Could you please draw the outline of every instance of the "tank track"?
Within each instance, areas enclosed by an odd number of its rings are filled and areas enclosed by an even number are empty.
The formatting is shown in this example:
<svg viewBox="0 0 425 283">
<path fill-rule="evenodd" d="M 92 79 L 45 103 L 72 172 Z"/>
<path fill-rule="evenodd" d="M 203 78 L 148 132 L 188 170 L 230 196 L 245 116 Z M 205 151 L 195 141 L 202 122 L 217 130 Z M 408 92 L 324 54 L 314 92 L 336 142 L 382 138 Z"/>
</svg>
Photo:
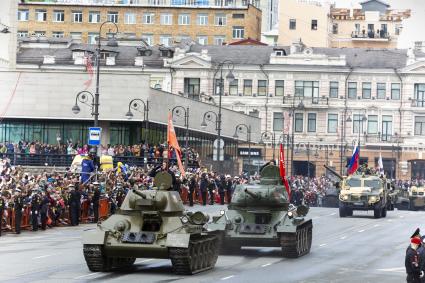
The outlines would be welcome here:
<svg viewBox="0 0 425 283">
<path fill-rule="evenodd" d="M 193 274 L 197 273 L 213 268 L 215 265 L 218 257 L 219 247 L 219 239 L 217 235 L 207 235 L 201 236 L 191 237 L 188 248 L 169 248 L 169 256 L 172 262 L 173 270 L 176 274 L 183 275 Z"/>
<path fill-rule="evenodd" d="M 103 249 L 102 245 L 84 245 L 83 248 L 84 257 L 86 261 L 88 267 L 90 271 L 99 272 L 104 272 L 109 271 L 113 268 L 125 268 L 131 266 L 135 262 L 136 258 L 127 258 L 109 257 L 105 255 Z"/>
<path fill-rule="evenodd" d="M 287 258 L 297 258 L 307 254 L 310 252 L 312 241 L 312 223 L 313 222 L 309 221 L 298 227 L 296 233 L 280 233 L 280 242 L 282 249 L 283 256 Z"/>
</svg>

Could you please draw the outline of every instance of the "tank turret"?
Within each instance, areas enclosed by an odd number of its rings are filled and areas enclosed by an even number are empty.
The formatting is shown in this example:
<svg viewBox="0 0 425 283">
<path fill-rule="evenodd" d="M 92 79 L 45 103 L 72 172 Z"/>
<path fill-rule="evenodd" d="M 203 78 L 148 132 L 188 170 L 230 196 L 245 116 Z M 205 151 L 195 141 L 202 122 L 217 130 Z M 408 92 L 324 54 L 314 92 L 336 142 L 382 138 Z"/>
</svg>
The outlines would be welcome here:
<svg viewBox="0 0 425 283">
<path fill-rule="evenodd" d="M 92 271 L 107 271 L 113 268 L 126 267 L 133 264 L 137 257 L 170 258 L 173 266 L 173 270 L 178 274 L 193 274 L 205 270 L 213 268 L 218 257 L 219 241 L 217 233 L 208 233 L 203 226 L 209 221 L 209 216 L 201 212 L 186 212 L 178 192 L 166 190 L 172 185 L 172 176 L 166 172 L 158 172 L 155 177 L 153 190 L 143 190 L 133 189 L 128 192 L 118 212 L 100 224 L 96 230 L 86 232 L 83 236 L 83 250 L 88 268 Z"/>
<path fill-rule="evenodd" d="M 281 246 L 284 257 L 298 257 L 306 254 L 310 251 L 312 239 L 312 220 L 307 217 L 308 207 L 304 206 L 297 207 L 290 205 L 289 198 L 280 176 L 280 172 L 278 167 L 274 165 L 266 165 L 260 173 L 261 178 L 259 182 L 240 185 L 236 187 L 227 211 L 222 211 L 222 215 L 218 217 L 214 217 L 213 222 L 208 224 L 208 229 L 212 231 L 221 231 L 223 247 L 223 252 L 235 252 L 239 250 L 241 246 Z"/>
</svg>

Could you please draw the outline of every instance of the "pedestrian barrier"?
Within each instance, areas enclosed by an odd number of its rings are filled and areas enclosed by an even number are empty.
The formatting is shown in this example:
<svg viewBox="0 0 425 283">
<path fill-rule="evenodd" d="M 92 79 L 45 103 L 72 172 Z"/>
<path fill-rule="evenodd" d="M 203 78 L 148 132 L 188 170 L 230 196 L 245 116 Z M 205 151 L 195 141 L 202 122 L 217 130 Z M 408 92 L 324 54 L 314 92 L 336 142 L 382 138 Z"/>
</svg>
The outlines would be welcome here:
<svg viewBox="0 0 425 283">
<path fill-rule="evenodd" d="M 109 216 L 110 206 L 109 200 L 107 198 L 103 198 L 99 200 L 99 220 L 104 220 Z"/>
</svg>

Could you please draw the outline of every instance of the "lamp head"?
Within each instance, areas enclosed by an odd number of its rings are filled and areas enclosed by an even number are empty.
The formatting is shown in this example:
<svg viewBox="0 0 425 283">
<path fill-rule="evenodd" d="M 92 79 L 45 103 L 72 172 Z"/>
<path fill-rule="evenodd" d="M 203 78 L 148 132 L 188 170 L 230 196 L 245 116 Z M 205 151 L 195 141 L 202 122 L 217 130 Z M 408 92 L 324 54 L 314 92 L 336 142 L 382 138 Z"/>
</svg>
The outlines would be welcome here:
<svg viewBox="0 0 425 283">
<path fill-rule="evenodd" d="M 351 116 L 349 116 L 346 120 L 346 122 L 352 122 Z"/>
<path fill-rule="evenodd" d="M 132 119 L 134 115 L 133 114 L 130 110 L 126 113 L 125 117 L 126 115 L 127 119 Z"/>
<path fill-rule="evenodd" d="M 11 33 L 8 27 L 4 27 L 0 32 L 5 34 L 10 33 Z"/>
<path fill-rule="evenodd" d="M 233 74 L 232 70 L 230 70 L 226 77 L 226 78 L 229 82 L 233 82 L 235 80 L 235 76 Z"/>
<path fill-rule="evenodd" d="M 301 100 L 297 107 L 299 109 L 304 109 L 305 107 L 303 102 Z"/>
<path fill-rule="evenodd" d="M 116 39 L 114 35 L 113 36 L 109 38 L 107 44 L 105 44 L 109 47 L 118 47 L 118 41 L 117 43 Z"/>
<path fill-rule="evenodd" d="M 235 132 L 233 136 L 234 139 L 238 139 L 239 136 L 238 135 L 236 131 Z"/>
<path fill-rule="evenodd" d="M 204 119 L 201 124 L 201 128 L 205 129 L 207 127 L 207 123 L 206 123 L 205 119 Z"/>
<path fill-rule="evenodd" d="M 76 104 L 72 107 L 72 111 L 74 114 L 78 114 L 80 111 L 80 107 Z"/>
</svg>

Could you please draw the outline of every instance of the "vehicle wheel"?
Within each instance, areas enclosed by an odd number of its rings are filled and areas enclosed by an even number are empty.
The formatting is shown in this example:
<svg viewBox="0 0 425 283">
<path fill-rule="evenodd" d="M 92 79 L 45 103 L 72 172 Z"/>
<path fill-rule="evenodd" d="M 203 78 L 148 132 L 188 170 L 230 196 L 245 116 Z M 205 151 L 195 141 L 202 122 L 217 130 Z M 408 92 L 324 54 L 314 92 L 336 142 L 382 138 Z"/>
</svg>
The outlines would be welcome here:
<svg viewBox="0 0 425 283">
<path fill-rule="evenodd" d="M 387 209 L 385 206 L 383 209 L 382 207 L 382 213 L 381 215 L 384 219 L 387 215 Z"/>
<path fill-rule="evenodd" d="M 382 208 L 380 207 L 375 207 L 374 210 L 374 218 L 381 218 L 382 214 Z"/>
<path fill-rule="evenodd" d="M 90 271 L 97 272 L 103 272 L 111 270 L 112 267 L 114 262 L 114 259 L 110 257 L 105 256 L 103 249 L 103 246 L 99 245 L 83 245 L 83 251 L 85 260 Z"/>
<path fill-rule="evenodd" d="M 345 207 L 344 206 L 340 206 L 339 209 L 339 216 L 342 217 L 346 217 L 347 215 L 347 211 Z"/>
<path fill-rule="evenodd" d="M 408 210 L 412 211 L 416 211 L 417 210 L 415 206 L 414 205 L 413 201 L 410 201 L 409 203 Z"/>
<path fill-rule="evenodd" d="M 296 258 L 300 257 L 309 253 L 311 248 L 312 242 L 312 223 L 313 222 L 309 221 L 301 226 L 302 227 L 297 227 L 296 233 L 280 233 L 280 240 L 283 256 L 283 257 L 288 258 Z"/>
<path fill-rule="evenodd" d="M 353 216 L 353 209 L 346 208 L 345 211 L 346 209 L 346 216 L 351 216 L 349 217 Z"/>
</svg>

